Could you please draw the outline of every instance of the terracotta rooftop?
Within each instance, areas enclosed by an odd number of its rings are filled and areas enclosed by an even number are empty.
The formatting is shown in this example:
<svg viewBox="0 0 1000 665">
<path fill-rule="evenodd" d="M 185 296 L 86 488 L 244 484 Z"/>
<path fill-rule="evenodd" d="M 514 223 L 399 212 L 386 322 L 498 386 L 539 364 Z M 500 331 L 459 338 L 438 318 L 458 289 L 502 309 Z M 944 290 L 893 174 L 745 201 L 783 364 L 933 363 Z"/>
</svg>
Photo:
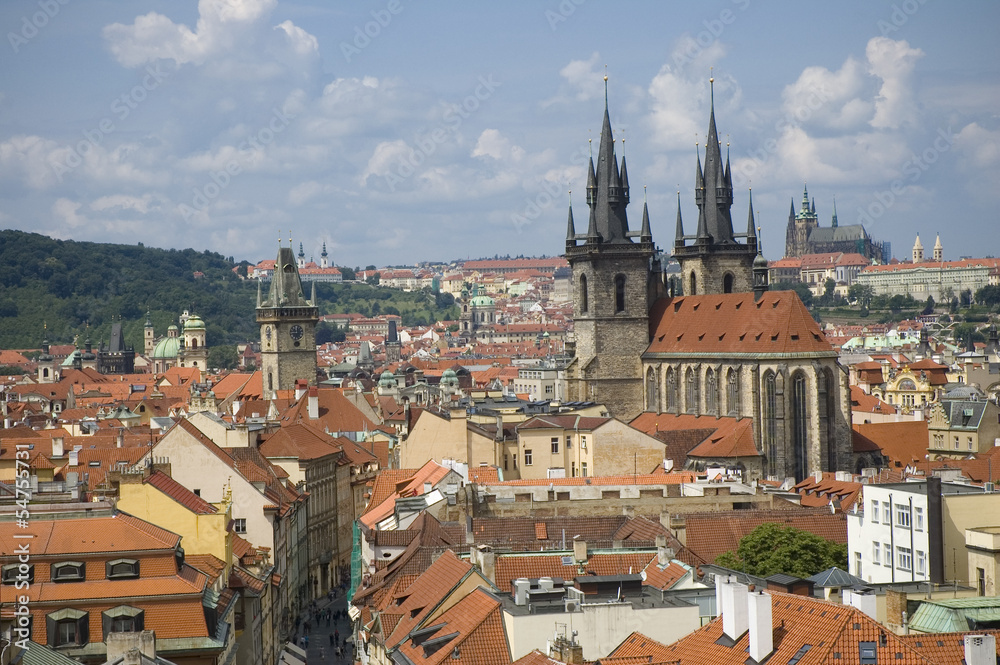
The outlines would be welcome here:
<svg viewBox="0 0 1000 665">
<path fill-rule="evenodd" d="M 556 554 L 517 553 L 501 554 L 496 557 L 496 584 L 501 591 L 508 592 L 513 589 L 512 581 L 521 578 L 534 578 L 549 577 L 567 579 L 588 575 L 606 576 L 628 574 L 639 574 L 651 561 L 656 559 L 656 554 L 648 551 L 640 552 L 621 551 L 605 553 L 589 553 L 586 561 L 580 568 L 574 563 L 563 563 L 564 557 L 571 556 L 564 553 Z"/>
<path fill-rule="evenodd" d="M 180 536 L 143 520 L 124 513 L 118 513 L 113 516 L 58 520 L 31 519 L 27 529 L 18 529 L 15 522 L 0 522 L 0 551 L 12 553 L 21 541 L 13 539 L 15 534 L 29 534 L 33 536 L 31 551 L 34 555 L 93 554 L 134 551 L 175 549 L 180 540 Z"/>
<path fill-rule="evenodd" d="M 794 291 L 769 291 L 756 301 L 753 293 L 683 296 L 658 300 L 650 313 L 651 342 L 644 355 L 685 353 L 726 354 L 740 353 L 771 354 L 805 353 L 832 356 L 836 354 L 815 321 Z"/>
<path fill-rule="evenodd" d="M 925 460 L 929 443 L 927 424 L 926 420 L 897 422 L 856 424 L 852 426 L 854 430 L 877 445 L 883 454 L 895 467 L 904 467 L 914 462 Z"/>
<path fill-rule="evenodd" d="M 143 484 L 148 484 L 155 488 L 195 514 L 205 515 L 218 513 L 218 509 L 161 471 L 156 471 L 143 480 Z"/>
<path fill-rule="evenodd" d="M 828 509 L 793 508 L 789 510 L 746 510 L 689 514 L 685 516 L 686 534 L 686 546 L 705 561 L 714 562 L 718 556 L 727 551 L 735 551 L 741 539 L 763 523 L 772 522 L 785 527 L 794 527 L 838 543 L 847 543 L 847 528 L 846 517 L 843 513 L 831 514 Z"/>
</svg>

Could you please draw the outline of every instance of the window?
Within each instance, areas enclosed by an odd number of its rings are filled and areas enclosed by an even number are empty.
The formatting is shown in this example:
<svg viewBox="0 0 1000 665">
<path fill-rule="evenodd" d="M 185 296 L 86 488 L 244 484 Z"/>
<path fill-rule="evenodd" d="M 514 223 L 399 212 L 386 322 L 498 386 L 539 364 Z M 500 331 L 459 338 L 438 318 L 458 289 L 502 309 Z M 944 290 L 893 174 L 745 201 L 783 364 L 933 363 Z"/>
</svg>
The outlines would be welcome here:
<svg viewBox="0 0 1000 665">
<path fill-rule="evenodd" d="M 615 276 L 615 313 L 621 313 L 626 311 L 626 305 L 625 276 L 621 274 Z"/>
<path fill-rule="evenodd" d="M 108 610 L 102 613 L 102 631 L 106 642 L 109 633 L 116 632 L 138 632 L 144 630 L 144 615 L 143 610 L 126 605 L 122 605 Z"/>
<path fill-rule="evenodd" d="M 738 377 L 735 369 L 730 368 L 728 372 L 727 381 L 727 413 L 731 416 L 737 416 L 739 411 Z"/>
<path fill-rule="evenodd" d="M 883 523 L 888 524 L 892 524 L 891 511 L 891 504 L 888 502 L 882 502 L 883 510 Z"/>
<path fill-rule="evenodd" d="M 916 567 L 915 571 L 917 575 L 923 576 L 925 573 L 926 556 L 924 552 L 917 550 L 916 553 Z"/>
<path fill-rule="evenodd" d="M 139 577 L 139 561 L 132 559 L 117 559 L 106 563 L 106 574 L 108 579 L 131 579 Z"/>
<path fill-rule="evenodd" d="M 34 564 L 10 564 L 2 566 L 2 581 L 0 581 L 3 585 L 14 585 L 20 580 L 25 580 L 30 584 L 34 582 Z"/>
<path fill-rule="evenodd" d="M 862 564 L 862 556 L 860 552 L 855 552 L 855 576 L 860 577 L 862 576 L 863 565 Z"/>
<path fill-rule="evenodd" d="M 524 466 L 531 466 L 533 463 L 533 453 L 532 449 L 524 449 Z"/>
<path fill-rule="evenodd" d="M 566 436 L 565 445 L 566 449 L 571 449 L 572 447 L 572 437 L 569 435 Z"/>
<path fill-rule="evenodd" d="M 234 520 L 233 529 L 234 533 L 241 534 L 246 534 L 246 518 L 236 518 Z"/>
<path fill-rule="evenodd" d="M 973 450 L 973 441 L 972 437 L 968 437 L 967 442 L 968 446 L 968 450 Z"/>
<path fill-rule="evenodd" d="M 85 565 L 81 562 L 64 562 L 51 565 L 50 573 L 51 577 L 54 582 L 81 581 L 85 581 Z"/>
<path fill-rule="evenodd" d="M 78 646 L 87 644 L 89 640 L 89 621 L 87 612 L 68 608 L 46 615 L 46 623 L 48 639 L 48 645 L 53 647 L 66 646 Z"/>
<path fill-rule="evenodd" d="M 587 437 L 588 436 L 585 435 L 581 436 L 581 449 L 587 450 Z"/>
<path fill-rule="evenodd" d="M 581 465 L 581 473 L 582 477 L 588 477 L 588 466 L 586 462 L 582 462 Z"/>
<path fill-rule="evenodd" d="M 873 555 L 872 559 L 874 564 L 881 564 L 881 547 L 880 543 L 876 542 L 873 545 Z"/>
<path fill-rule="evenodd" d="M 764 397 L 763 402 L 763 418 L 764 422 L 763 431 L 763 449 L 767 456 L 768 466 L 772 475 L 777 473 L 777 413 L 776 380 L 775 375 L 769 371 L 764 375 L 763 386 Z"/>
<path fill-rule="evenodd" d="M 503 459 L 503 467 L 505 471 L 508 470 L 508 454 L 505 453 Z"/>
<path fill-rule="evenodd" d="M 513 453 L 512 458 L 512 466 L 515 471 L 518 467 L 518 455 L 517 453 Z"/>
<path fill-rule="evenodd" d="M 897 560 L 896 565 L 897 569 L 908 571 L 912 569 L 912 554 L 910 548 L 899 546 L 897 546 Z"/>
<path fill-rule="evenodd" d="M 559 454 L 559 437 L 551 437 L 551 454 Z"/>
<path fill-rule="evenodd" d="M 892 567 L 892 546 L 888 543 L 883 543 L 884 561 L 884 565 L 888 567 Z"/>
<path fill-rule="evenodd" d="M 911 515 L 909 505 L 896 504 L 896 525 L 900 527 L 909 528 L 911 524 Z"/>
<path fill-rule="evenodd" d="M 922 531 L 924 527 L 923 516 L 923 507 L 913 507 L 914 514 L 914 518 L 915 530 Z"/>
<path fill-rule="evenodd" d="M 686 412 L 692 414 L 697 414 L 698 408 L 698 400 L 699 392 L 697 376 L 693 369 L 688 367 L 686 377 Z"/>
<path fill-rule="evenodd" d="M 871 520 L 874 524 L 879 522 L 879 502 L 876 500 L 871 500 Z"/>
<path fill-rule="evenodd" d="M 792 414 L 792 446 L 794 461 L 795 477 L 797 481 L 803 480 L 807 474 L 807 448 L 809 441 L 808 403 L 810 398 L 808 391 L 806 378 L 802 373 L 798 373 L 793 377 L 791 406 Z"/>
<path fill-rule="evenodd" d="M 985 596 L 986 592 L 985 569 L 977 566 L 977 588 L 979 596 Z"/>
<path fill-rule="evenodd" d="M 670 412 L 675 413 L 677 409 L 677 379 L 676 374 L 673 368 L 668 368 L 666 377 L 667 403 L 667 411 Z"/>
</svg>

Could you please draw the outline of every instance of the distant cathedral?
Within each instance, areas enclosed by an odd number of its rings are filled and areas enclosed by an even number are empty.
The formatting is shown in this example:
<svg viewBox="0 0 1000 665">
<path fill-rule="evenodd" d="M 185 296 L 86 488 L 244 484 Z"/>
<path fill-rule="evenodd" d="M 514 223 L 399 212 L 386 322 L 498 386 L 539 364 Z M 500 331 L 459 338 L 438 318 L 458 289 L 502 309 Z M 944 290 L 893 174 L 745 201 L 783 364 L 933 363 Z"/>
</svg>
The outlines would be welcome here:
<svg viewBox="0 0 1000 665">
<path fill-rule="evenodd" d="M 874 263 L 882 264 L 888 262 L 891 257 L 887 244 L 873 240 L 862 224 L 840 226 L 838 222 L 835 201 L 833 207 L 831 227 L 820 227 L 816 210 L 815 199 L 810 201 L 807 187 L 804 188 L 800 210 L 796 213 L 792 199 L 786 233 L 785 257 L 798 257 L 808 254 L 830 253 L 837 252 L 860 254 Z"/>
<path fill-rule="evenodd" d="M 837 355 L 795 292 L 768 292 L 767 262 L 762 255 L 750 202 L 746 233 L 734 233 L 732 221 L 733 185 L 728 157 L 723 161 L 712 103 L 703 169 L 699 153 L 694 193 L 699 215 L 695 234 L 684 233 L 679 194 L 673 254 L 680 264 L 680 283 L 666 281 L 653 244 L 648 208 L 644 202 L 640 231 L 630 231 L 626 211 L 630 196 L 626 162 L 616 158 L 606 96 L 605 111 L 596 166 L 592 157 L 587 176 L 588 225 L 586 233 L 578 234 L 570 205 L 565 252 L 573 275 L 574 331 L 573 356 L 567 367 L 567 401 L 594 401 L 605 405 L 610 415 L 629 421 L 643 412 L 662 414 L 663 421 L 682 415 L 751 418 L 758 465 L 755 476 L 802 479 L 818 470 L 842 470 L 852 466 L 849 389 L 846 374 L 838 364 Z"/>
</svg>

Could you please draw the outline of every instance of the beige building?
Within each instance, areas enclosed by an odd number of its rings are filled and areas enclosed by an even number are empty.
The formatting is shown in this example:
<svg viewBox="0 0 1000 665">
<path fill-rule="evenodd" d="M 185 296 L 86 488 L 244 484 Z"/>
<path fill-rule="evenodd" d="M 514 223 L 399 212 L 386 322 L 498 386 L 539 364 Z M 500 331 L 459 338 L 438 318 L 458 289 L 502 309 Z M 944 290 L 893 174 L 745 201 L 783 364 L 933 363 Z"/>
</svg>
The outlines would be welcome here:
<svg viewBox="0 0 1000 665">
<path fill-rule="evenodd" d="M 1000 595 L 1000 588 L 997 575 L 1000 570 L 1000 527 L 982 527 L 969 529 L 965 531 L 968 565 L 971 575 L 970 583 L 976 588 L 979 596 L 995 596 Z"/>
<path fill-rule="evenodd" d="M 497 465 L 499 449 L 503 446 L 495 441 L 494 435 L 468 419 L 464 407 L 450 409 L 446 412 L 427 409 L 422 411 L 413 425 L 407 438 L 399 447 L 399 468 L 419 468 L 429 460 L 442 463 L 446 460 L 454 460 L 474 466 L 482 464 Z"/>
<path fill-rule="evenodd" d="M 971 455 L 987 454 L 1000 440 L 1000 410 L 995 403 L 986 401 L 944 400 L 930 406 L 927 422 L 929 442 L 928 451 L 933 459 L 966 458 Z"/>
</svg>

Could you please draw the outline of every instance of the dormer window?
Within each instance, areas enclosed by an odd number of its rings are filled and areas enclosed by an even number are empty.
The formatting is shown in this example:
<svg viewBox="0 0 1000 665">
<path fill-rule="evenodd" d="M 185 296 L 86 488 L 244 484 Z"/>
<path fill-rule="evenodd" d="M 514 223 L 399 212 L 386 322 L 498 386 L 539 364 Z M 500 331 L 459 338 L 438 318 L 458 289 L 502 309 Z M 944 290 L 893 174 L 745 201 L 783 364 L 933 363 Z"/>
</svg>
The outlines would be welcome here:
<svg viewBox="0 0 1000 665">
<path fill-rule="evenodd" d="M 55 647 L 66 646 L 81 646 L 89 643 L 89 626 L 88 613 L 77 609 L 66 608 L 46 615 L 46 626 L 49 646 Z"/>
<path fill-rule="evenodd" d="M 85 564 L 81 562 L 75 562 L 71 561 L 52 564 L 50 574 L 52 581 L 57 582 L 70 582 L 85 581 Z"/>
<path fill-rule="evenodd" d="M 116 607 L 102 612 L 102 631 L 106 642 L 109 633 L 118 632 L 139 632 L 144 630 L 144 613 L 141 609 L 125 605 Z"/>
<path fill-rule="evenodd" d="M 15 585 L 19 580 L 24 580 L 30 584 L 34 582 L 34 564 L 10 564 L 2 566 L 2 577 L 0 581 L 3 585 Z"/>
<path fill-rule="evenodd" d="M 133 579 L 139 577 L 139 562 L 134 559 L 128 559 L 123 558 L 106 562 L 106 573 L 107 579 Z"/>
</svg>

